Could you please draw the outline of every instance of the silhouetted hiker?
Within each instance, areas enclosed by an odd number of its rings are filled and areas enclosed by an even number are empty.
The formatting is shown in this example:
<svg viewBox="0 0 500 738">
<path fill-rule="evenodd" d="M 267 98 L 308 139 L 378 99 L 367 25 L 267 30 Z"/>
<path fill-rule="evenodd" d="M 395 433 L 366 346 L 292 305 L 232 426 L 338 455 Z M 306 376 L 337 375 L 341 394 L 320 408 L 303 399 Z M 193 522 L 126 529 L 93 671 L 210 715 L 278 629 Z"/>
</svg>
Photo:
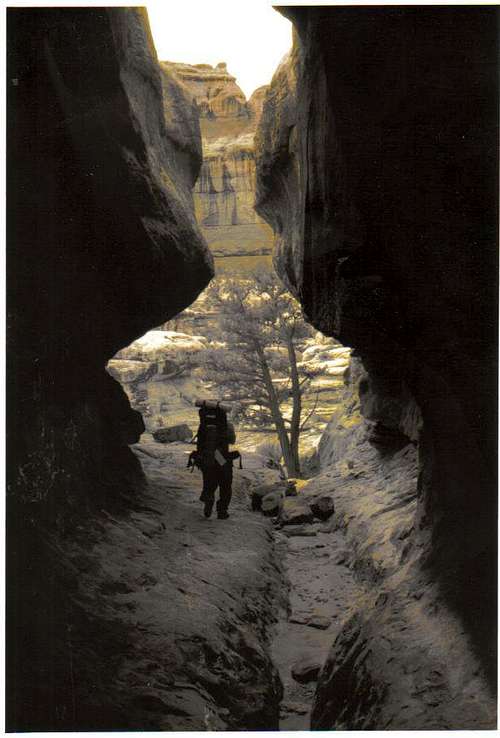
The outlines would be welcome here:
<svg viewBox="0 0 500 738">
<path fill-rule="evenodd" d="M 217 503 L 217 518 L 222 519 L 228 519 L 228 508 L 232 494 L 232 464 L 234 459 L 240 457 L 239 451 L 229 452 L 229 445 L 236 442 L 234 427 L 226 418 L 231 406 L 223 405 L 217 401 L 196 401 L 199 408 L 200 423 L 197 434 L 197 449 L 189 457 L 188 466 L 196 465 L 201 469 L 203 477 L 203 488 L 200 499 L 204 504 L 204 514 L 207 518 L 211 516 L 215 498 L 215 492 L 219 487 L 219 499 Z"/>
</svg>

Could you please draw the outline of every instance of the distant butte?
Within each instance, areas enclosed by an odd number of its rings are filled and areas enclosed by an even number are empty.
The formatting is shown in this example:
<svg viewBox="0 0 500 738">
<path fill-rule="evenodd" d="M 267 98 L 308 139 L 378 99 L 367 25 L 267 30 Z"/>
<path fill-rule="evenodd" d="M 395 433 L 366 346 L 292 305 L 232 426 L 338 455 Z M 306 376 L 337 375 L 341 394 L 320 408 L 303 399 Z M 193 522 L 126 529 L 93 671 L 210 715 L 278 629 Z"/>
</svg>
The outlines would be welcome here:
<svg viewBox="0 0 500 738">
<path fill-rule="evenodd" d="M 260 263 L 268 263 L 274 238 L 271 229 L 254 210 L 255 174 L 254 136 L 260 119 L 267 86 L 257 88 L 248 101 L 232 75 L 228 72 L 226 62 L 220 62 L 214 67 L 208 64 L 192 65 L 165 61 L 160 63 L 164 71 L 174 75 L 194 102 L 199 114 L 203 148 L 203 164 L 193 192 L 196 216 L 212 252 L 217 259 L 225 258 L 224 268 L 231 266 L 226 257 L 251 257 L 246 265 L 251 268 Z M 239 258 L 238 267 L 242 264 Z"/>
</svg>

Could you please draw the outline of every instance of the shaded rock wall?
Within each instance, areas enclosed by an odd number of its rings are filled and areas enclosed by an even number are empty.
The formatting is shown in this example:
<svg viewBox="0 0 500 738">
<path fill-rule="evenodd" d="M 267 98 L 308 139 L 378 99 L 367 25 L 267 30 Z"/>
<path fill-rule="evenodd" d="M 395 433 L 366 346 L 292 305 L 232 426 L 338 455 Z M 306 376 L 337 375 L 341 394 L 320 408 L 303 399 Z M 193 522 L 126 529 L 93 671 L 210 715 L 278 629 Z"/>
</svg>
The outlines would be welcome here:
<svg viewBox="0 0 500 738">
<path fill-rule="evenodd" d="M 253 140 L 262 109 L 266 87 L 257 88 L 248 102 L 223 62 L 214 68 L 205 64 L 192 66 L 178 63 L 161 62 L 162 69 L 174 73 L 193 100 L 199 112 L 203 146 L 203 164 L 193 192 L 196 216 L 212 252 L 216 258 L 250 256 L 257 257 L 270 254 L 273 240 L 272 230 L 254 210 L 255 186 L 255 161 Z"/>
<path fill-rule="evenodd" d="M 378 425 L 364 416 L 367 391 L 360 396 L 358 387 L 370 379 L 358 357 L 353 357 L 346 377 L 343 397 L 321 440 L 319 450 L 322 470 L 303 491 L 307 496 L 332 495 L 335 501 L 335 513 L 329 522 L 330 531 L 342 530 L 346 546 L 346 559 L 365 595 L 352 602 L 325 661 L 318 683 L 310 722 L 315 729 L 398 729 L 402 730 L 487 729 L 495 726 L 496 702 L 479 659 L 471 647 L 464 623 L 451 611 L 431 569 L 422 567 L 420 557 L 425 544 L 414 535 L 418 525 L 418 456 L 416 444 L 404 442 L 395 435 L 375 431 Z"/>
<path fill-rule="evenodd" d="M 33 451 L 34 438 L 42 432 L 37 423 L 45 411 L 62 415 L 51 428 L 76 412 L 82 401 L 96 401 L 110 382 L 103 369 L 108 358 L 147 330 L 182 310 L 196 297 L 212 275 L 211 258 L 193 217 L 191 188 L 197 175 L 201 154 L 197 126 L 185 127 L 194 118 L 188 107 L 185 117 L 174 121 L 175 113 L 183 104 L 179 90 L 171 99 L 172 119 L 166 126 L 161 81 L 147 27 L 139 11 L 18 11 L 9 14 L 9 289 L 9 366 L 17 435 L 12 438 L 12 448 L 20 455 L 15 466 L 22 468 Z"/>
<path fill-rule="evenodd" d="M 212 259 L 194 218 L 191 192 L 202 158 L 196 111 L 173 79 L 160 74 L 144 10 L 130 9 L 10 9 L 8 16 L 8 416 L 8 681 L 7 718 L 9 729 L 56 729 L 73 725 L 70 712 L 40 697 L 41 686 L 54 696 L 69 681 L 64 629 L 69 594 L 79 571 L 56 566 L 65 537 L 92 510 L 129 504 L 142 485 L 141 467 L 126 445 L 137 441 L 144 427 L 119 384 L 104 371 L 105 364 L 117 350 L 191 304 L 213 275 Z"/>
<path fill-rule="evenodd" d="M 421 547 L 419 562 L 430 572 L 449 608 L 458 613 L 468 634 L 460 644 L 466 649 L 469 637 L 494 683 L 496 612 L 496 344 L 497 266 L 496 243 L 496 10 L 485 8 L 313 8 L 283 10 L 295 23 L 296 35 L 292 55 L 277 71 L 267 96 L 257 139 L 257 210 L 273 225 L 277 238 L 275 262 L 281 275 L 301 301 L 310 320 L 319 329 L 356 349 L 368 374 L 359 385 L 363 413 L 372 420 L 376 442 L 419 439 L 419 479 L 415 529 L 409 540 Z M 330 726 L 338 714 L 331 710 Z"/>
</svg>

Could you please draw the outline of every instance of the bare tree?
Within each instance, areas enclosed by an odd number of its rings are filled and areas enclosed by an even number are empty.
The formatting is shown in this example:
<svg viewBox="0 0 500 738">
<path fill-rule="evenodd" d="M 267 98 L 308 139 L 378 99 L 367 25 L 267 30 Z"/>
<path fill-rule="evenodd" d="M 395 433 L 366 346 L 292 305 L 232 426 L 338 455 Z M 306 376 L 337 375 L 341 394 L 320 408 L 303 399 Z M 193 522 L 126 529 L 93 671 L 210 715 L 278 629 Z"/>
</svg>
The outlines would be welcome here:
<svg viewBox="0 0 500 738">
<path fill-rule="evenodd" d="M 218 312 L 223 344 L 210 349 L 205 358 L 205 364 L 210 378 L 217 382 L 225 397 L 238 404 L 242 415 L 255 424 L 273 424 L 277 433 L 285 464 L 289 476 L 300 476 L 299 440 L 301 432 L 314 409 L 304 421 L 302 414 L 302 399 L 304 391 L 313 376 L 313 372 L 305 372 L 298 361 L 297 348 L 300 341 L 313 334 L 311 327 L 305 322 L 299 304 L 272 273 L 262 271 L 245 279 L 219 278 L 208 288 L 207 297 Z M 291 413 L 284 414 L 283 405 L 291 399 Z"/>
</svg>

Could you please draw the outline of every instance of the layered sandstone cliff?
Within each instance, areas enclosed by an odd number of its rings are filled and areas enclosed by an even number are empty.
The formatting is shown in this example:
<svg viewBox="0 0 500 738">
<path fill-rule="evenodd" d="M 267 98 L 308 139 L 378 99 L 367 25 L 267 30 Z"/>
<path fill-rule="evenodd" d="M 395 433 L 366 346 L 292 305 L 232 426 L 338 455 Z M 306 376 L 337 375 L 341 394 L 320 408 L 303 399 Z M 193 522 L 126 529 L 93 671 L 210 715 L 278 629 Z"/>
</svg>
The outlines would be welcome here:
<svg viewBox="0 0 500 738">
<path fill-rule="evenodd" d="M 9 283 L 8 298 L 9 461 L 8 476 L 8 590 L 7 719 L 10 730 L 54 730 L 98 727 L 101 704 L 101 724 L 109 724 L 112 696 L 106 697 L 116 655 L 106 651 L 105 641 L 120 637 L 104 614 L 87 609 L 80 584 L 82 572 L 98 571 L 99 561 L 85 558 L 85 546 L 70 551 L 70 543 L 99 528 L 98 511 L 133 505 L 144 480 L 139 463 L 127 446 L 137 441 L 144 427 L 140 414 L 132 410 L 121 386 L 105 372 L 106 362 L 117 350 L 189 305 L 213 276 L 213 261 L 195 221 L 191 191 L 202 159 L 197 113 L 171 74 L 161 77 L 144 10 L 130 9 L 13 9 L 9 10 L 8 27 L 8 244 Z M 75 697 L 77 671 L 82 679 Z M 90 684 L 93 669 L 97 692 Z"/>
<path fill-rule="evenodd" d="M 162 68 L 174 73 L 192 97 L 199 113 L 203 145 L 203 163 L 194 191 L 195 210 L 197 219 L 219 265 L 232 263 L 240 269 L 243 264 L 241 257 L 248 260 L 248 264 L 268 263 L 271 250 L 273 237 L 271 229 L 254 210 L 255 182 L 255 161 L 253 140 L 262 109 L 266 87 L 257 88 L 248 102 L 233 76 L 229 74 L 225 63 L 218 64 L 215 68 L 205 64 L 191 66 L 186 64 L 162 62 Z"/>
<path fill-rule="evenodd" d="M 257 211 L 272 224 L 277 240 L 275 265 L 317 328 L 356 349 L 366 372 L 357 380 L 362 412 L 371 424 L 365 440 L 378 450 L 380 468 L 412 441 L 418 442 L 419 473 L 413 492 L 417 508 L 410 508 L 403 556 L 376 609 L 368 608 L 339 635 L 319 683 L 313 728 L 493 727 L 496 644 L 496 305 L 497 301 L 496 210 L 496 26 L 494 9 L 350 8 L 284 9 L 296 28 L 293 52 L 276 73 L 268 93 L 257 138 Z M 394 615 L 417 640 L 418 656 L 397 637 L 399 653 L 395 667 L 382 641 L 394 637 Z M 442 663 L 455 659 L 455 672 L 437 667 L 423 686 L 410 677 L 416 657 L 432 663 L 438 651 Z M 359 519 L 358 533 L 370 534 L 369 509 L 347 509 L 347 521 Z M 429 694 L 429 710 L 415 708 L 412 694 Z M 481 714 L 470 709 L 469 692 L 482 706 Z M 455 656 L 443 646 L 453 633 Z M 410 605 L 413 586 L 419 606 Z M 371 552 L 376 559 L 376 530 Z M 339 691 L 339 681 L 352 687 Z M 432 691 L 445 697 L 433 701 Z"/>
</svg>

